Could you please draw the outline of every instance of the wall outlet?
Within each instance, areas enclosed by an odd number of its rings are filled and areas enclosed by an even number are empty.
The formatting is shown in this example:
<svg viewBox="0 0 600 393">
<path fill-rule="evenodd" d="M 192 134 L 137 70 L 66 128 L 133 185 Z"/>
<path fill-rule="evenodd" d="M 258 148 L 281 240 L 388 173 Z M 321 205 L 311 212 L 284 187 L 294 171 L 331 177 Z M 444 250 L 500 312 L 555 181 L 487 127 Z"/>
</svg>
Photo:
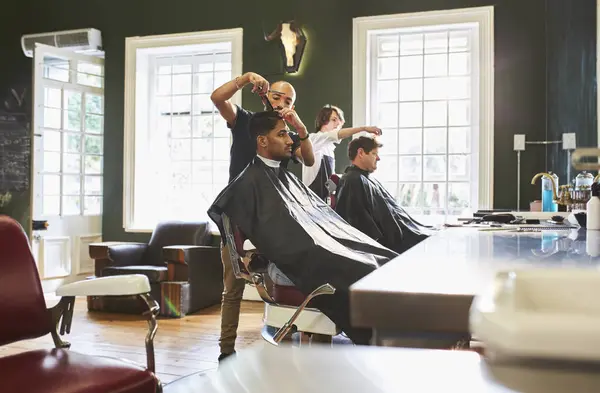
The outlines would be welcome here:
<svg viewBox="0 0 600 393">
<path fill-rule="evenodd" d="M 525 149 L 525 134 L 515 134 L 514 137 L 514 150 L 517 151 L 524 151 Z"/>
<path fill-rule="evenodd" d="M 576 149 L 576 134 L 574 133 L 564 133 L 562 134 L 563 150 L 571 150 Z"/>
</svg>

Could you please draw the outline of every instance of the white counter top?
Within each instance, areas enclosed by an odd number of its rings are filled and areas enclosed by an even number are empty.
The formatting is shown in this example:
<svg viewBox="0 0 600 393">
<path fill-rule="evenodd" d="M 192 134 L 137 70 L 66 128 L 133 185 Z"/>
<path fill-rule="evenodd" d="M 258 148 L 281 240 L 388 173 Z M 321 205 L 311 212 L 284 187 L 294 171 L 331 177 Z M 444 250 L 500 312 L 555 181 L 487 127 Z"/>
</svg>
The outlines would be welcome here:
<svg viewBox="0 0 600 393">
<path fill-rule="evenodd" d="M 588 269 L 597 269 L 600 265 L 600 231 L 567 230 L 524 233 L 502 231 L 486 232 L 471 228 L 452 228 L 443 230 L 414 247 L 356 283 L 351 288 L 351 306 L 352 322 L 358 326 L 396 328 L 409 314 L 412 318 L 415 312 L 428 313 L 449 314 L 456 320 L 452 327 L 446 326 L 449 330 L 464 329 L 468 323 L 468 310 L 474 296 L 486 288 L 492 281 L 497 271 L 511 268 L 566 267 L 575 266 Z M 436 324 L 435 329 L 442 328 L 439 321 L 428 321 Z"/>
</svg>

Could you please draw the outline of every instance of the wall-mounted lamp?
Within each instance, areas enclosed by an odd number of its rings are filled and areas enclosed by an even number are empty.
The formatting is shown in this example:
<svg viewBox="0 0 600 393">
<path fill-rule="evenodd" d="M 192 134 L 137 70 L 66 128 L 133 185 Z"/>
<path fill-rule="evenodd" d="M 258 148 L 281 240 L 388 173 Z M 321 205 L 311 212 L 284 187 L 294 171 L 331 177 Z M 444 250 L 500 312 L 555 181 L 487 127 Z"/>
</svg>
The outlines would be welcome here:
<svg viewBox="0 0 600 393">
<path fill-rule="evenodd" d="M 280 45 L 285 72 L 290 73 L 298 72 L 307 40 L 301 28 L 293 21 L 289 22 L 281 22 L 278 26 L 270 35 L 264 37 L 266 41 L 278 40 Z"/>
</svg>

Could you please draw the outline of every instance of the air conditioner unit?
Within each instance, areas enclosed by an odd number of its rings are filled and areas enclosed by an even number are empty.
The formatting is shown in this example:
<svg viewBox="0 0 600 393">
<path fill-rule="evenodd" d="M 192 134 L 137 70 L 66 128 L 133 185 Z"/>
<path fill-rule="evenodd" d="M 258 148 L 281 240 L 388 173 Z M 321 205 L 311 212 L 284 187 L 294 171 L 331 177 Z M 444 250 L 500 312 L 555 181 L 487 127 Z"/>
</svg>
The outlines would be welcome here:
<svg viewBox="0 0 600 393">
<path fill-rule="evenodd" d="M 80 53 L 95 55 L 103 55 L 101 31 L 93 28 L 83 29 L 45 33 L 23 35 L 21 39 L 22 50 L 27 57 L 33 57 L 33 53 L 36 43 L 46 44 L 45 45 L 68 49 Z"/>
</svg>

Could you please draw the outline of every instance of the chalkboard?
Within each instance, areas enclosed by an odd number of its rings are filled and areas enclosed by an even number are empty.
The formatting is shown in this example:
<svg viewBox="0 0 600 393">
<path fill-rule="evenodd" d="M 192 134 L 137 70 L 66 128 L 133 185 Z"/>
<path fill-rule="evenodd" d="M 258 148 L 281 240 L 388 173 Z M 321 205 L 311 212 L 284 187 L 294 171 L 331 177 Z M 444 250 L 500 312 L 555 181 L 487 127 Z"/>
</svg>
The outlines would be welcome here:
<svg viewBox="0 0 600 393">
<path fill-rule="evenodd" d="M 15 113 L 6 113 L 0 112 L 0 192 L 7 192 L 5 191 L 18 192 L 28 190 L 30 185 L 31 138 L 31 134 L 25 116 Z"/>
</svg>

